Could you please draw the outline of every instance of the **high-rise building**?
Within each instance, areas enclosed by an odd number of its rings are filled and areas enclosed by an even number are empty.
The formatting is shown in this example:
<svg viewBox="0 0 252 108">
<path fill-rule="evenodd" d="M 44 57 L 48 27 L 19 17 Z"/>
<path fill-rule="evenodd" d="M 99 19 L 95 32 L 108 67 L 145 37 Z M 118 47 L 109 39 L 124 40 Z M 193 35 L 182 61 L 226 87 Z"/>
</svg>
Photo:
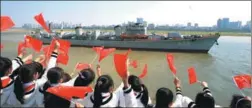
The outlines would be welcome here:
<svg viewBox="0 0 252 108">
<path fill-rule="evenodd" d="M 222 21 L 223 27 L 224 29 L 228 28 L 229 24 L 229 18 L 223 18 Z"/>
<path fill-rule="evenodd" d="M 237 21 L 233 22 L 230 22 L 228 26 L 228 28 L 233 29 L 240 29 L 241 27 L 241 21 Z"/>
<path fill-rule="evenodd" d="M 222 21 L 222 19 L 218 19 L 217 24 L 217 28 L 219 29 L 223 28 Z"/>
<path fill-rule="evenodd" d="M 195 23 L 194 26 L 196 28 L 198 28 L 198 23 Z"/>
<path fill-rule="evenodd" d="M 137 18 L 137 23 L 144 23 L 144 19 L 142 18 Z"/>
<path fill-rule="evenodd" d="M 151 23 L 153 24 L 148 24 L 148 29 L 155 29 L 155 24 Z"/>
</svg>

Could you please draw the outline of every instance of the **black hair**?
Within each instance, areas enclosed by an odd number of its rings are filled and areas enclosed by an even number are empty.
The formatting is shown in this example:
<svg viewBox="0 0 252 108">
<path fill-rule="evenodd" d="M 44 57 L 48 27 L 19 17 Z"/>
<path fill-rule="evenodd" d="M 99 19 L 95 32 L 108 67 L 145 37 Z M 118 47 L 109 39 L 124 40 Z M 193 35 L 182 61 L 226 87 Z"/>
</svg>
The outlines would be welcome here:
<svg viewBox="0 0 252 108">
<path fill-rule="evenodd" d="M 158 89 L 156 95 L 156 106 L 154 107 L 159 108 L 165 108 L 169 107 L 169 104 L 171 104 L 173 100 L 173 93 L 170 89 L 162 87 L 163 88 Z"/>
<path fill-rule="evenodd" d="M 1 77 L 5 76 L 8 71 L 12 66 L 12 63 L 10 59 L 5 57 L 0 57 L 0 77 Z"/>
<path fill-rule="evenodd" d="M 195 101 L 197 108 L 215 108 L 215 102 L 214 98 L 210 95 L 206 93 L 202 92 L 199 92 L 196 96 Z"/>
<path fill-rule="evenodd" d="M 90 68 L 86 69 L 81 70 L 79 74 L 74 83 L 74 86 L 87 86 L 93 82 L 95 78 L 95 74 L 94 71 Z"/>
<path fill-rule="evenodd" d="M 66 82 L 67 82 L 72 79 L 70 75 L 69 74 L 65 72 L 63 75 L 62 80 L 63 78 L 63 83 Z"/>
<path fill-rule="evenodd" d="M 44 101 L 47 99 L 45 99 L 48 94 L 48 93 L 45 91 L 49 88 L 53 86 L 50 84 L 54 84 L 57 83 L 55 84 L 59 83 L 60 79 L 62 79 L 62 78 L 64 71 L 62 68 L 58 67 L 54 67 L 50 69 L 49 68 L 47 75 L 48 80 L 43 86 L 43 90 L 41 90 L 44 95 Z"/>
<path fill-rule="evenodd" d="M 33 61 L 31 64 L 36 68 L 36 70 L 39 74 L 38 80 L 40 78 L 41 78 L 44 72 L 43 69 L 43 65 L 41 63 Z"/>
<path fill-rule="evenodd" d="M 234 94 L 231 101 L 230 106 L 230 108 L 251 108 L 251 101 L 247 99 L 243 96 L 238 94 Z"/>
<path fill-rule="evenodd" d="M 114 86 L 114 83 L 112 79 L 109 75 L 104 75 L 100 76 L 97 80 L 95 87 L 94 94 L 94 100 L 93 107 L 95 108 L 99 108 L 101 106 L 102 102 L 102 94 L 100 93 L 106 93 L 110 91 L 110 88 Z"/>
<path fill-rule="evenodd" d="M 32 81 L 34 80 L 34 76 L 36 73 L 37 72 L 35 67 L 30 64 L 24 64 L 26 65 L 22 65 L 19 70 L 18 75 L 15 81 L 14 86 L 14 92 L 16 96 L 16 97 L 20 102 L 22 105 L 24 102 L 24 98 L 23 100 L 24 92 L 25 92 L 23 87 L 23 83 L 27 83 Z"/>
<path fill-rule="evenodd" d="M 148 104 L 149 98 L 148 91 L 147 87 L 143 84 L 140 78 L 134 75 L 130 75 L 128 81 L 132 88 L 135 92 L 140 92 L 142 96 L 141 99 L 142 104 L 146 107 Z"/>
<path fill-rule="evenodd" d="M 70 101 L 67 100 L 62 98 L 50 93 L 46 93 L 48 94 L 43 98 L 45 98 L 44 105 L 45 108 L 69 108 L 70 105 Z"/>
</svg>

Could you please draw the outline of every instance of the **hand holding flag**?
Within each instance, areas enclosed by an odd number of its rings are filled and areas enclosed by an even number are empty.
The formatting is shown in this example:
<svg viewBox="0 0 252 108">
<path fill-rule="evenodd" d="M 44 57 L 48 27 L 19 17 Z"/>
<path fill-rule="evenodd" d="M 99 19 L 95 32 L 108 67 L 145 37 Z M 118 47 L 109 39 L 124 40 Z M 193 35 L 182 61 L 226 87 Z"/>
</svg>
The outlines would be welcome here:
<svg viewBox="0 0 252 108">
<path fill-rule="evenodd" d="M 171 71 L 172 71 L 174 77 L 176 77 L 176 67 L 174 65 L 174 59 L 173 55 L 168 53 L 166 57 L 167 61 Z"/>
</svg>

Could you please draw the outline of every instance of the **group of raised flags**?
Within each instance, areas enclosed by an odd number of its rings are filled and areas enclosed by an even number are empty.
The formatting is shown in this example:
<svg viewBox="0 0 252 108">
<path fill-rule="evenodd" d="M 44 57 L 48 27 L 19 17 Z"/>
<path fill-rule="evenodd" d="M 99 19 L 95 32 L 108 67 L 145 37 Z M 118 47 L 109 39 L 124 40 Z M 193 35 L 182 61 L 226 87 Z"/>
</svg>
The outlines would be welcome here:
<svg viewBox="0 0 252 108">
<path fill-rule="evenodd" d="M 66 40 L 53 38 L 49 46 L 47 46 L 43 47 L 43 42 L 40 40 L 27 35 L 26 35 L 23 42 L 19 42 L 18 47 L 18 54 L 22 53 L 24 48 L 30 48 L 34 50 L 34 51 L 38 53 L 42 51 L 44 54 L 46 60 L 41 64 L 46 67 L 46 62 L 50 57 L 51 53 L 52 53 L 55 46 L 55 42 L 58 41 L 60 45 L 58 58 L 57 59 L 57 63 L 60 63 L 67 66 L 69 58 L 68 54 L 71 44 L 70 42 Z M 58 86 L 56 87 L 52 87 L 47 90 L 49 92 L 60 96 L 68 100 L 70 100 L 72 96 L 83 98 L 85 94 L 77 94 L 79 93 L 88 92 L 92 92 L 92 88 L 90 87 L 64 87 Z M 124 54 L 114 54 L 114 64 L 116 71 L 120 77 L 124 78 L 127 74 L 128 68 L 128 66 L 132 66 L 134 68 L 138 68 L 138 64 L 137 60 L 133 60 L 129 61 L 128 56 L 131 51 L 131 49 L 130 49 Z M 242 75 L 237 75 L 233 77 L 233 80 L 236 86 L 240 89 L 251 88 L 251 75 L 247 74 L 240 74 Z M 98 63 L 99 63 L 105 58 L 116 50 L 115 48 L 106 48 L 106 49 L 102 46 L 100 47 L 95 47 L 91 48 L 96 52 L 96 57 L 93 59 L 95 60 L 97 56 L 99 56 Z M 11 28 L 15 25 L 11 18 L 8 16 L 1 16 L 1 32 L 7 30 Z M 177 70 L 174 64 L 174 58 L 172 54 L 169 53 L 166 55 L 166 59 L 168 63 L 168 67 L 169 67 L 174 77 L 178 77 L 175 75 L 177 74 Z M 193 84 L 201 81 L 198 81 L 196 73 L 194 67 L 190 67 L 189 69 L 188 67 L 188 74 L 189 84 Z M 43 29 L 49 33 L 51 33 L 51 32 L 49 28 L 46 24 L 43 16 L 41 12 L 40 14 L 34 16 L 34 18 L 43 28 Z M 74 70 L 80 70 L 93 67 L 92 66 L 92 62 L 90 63 L 84 63 L 78 62 L 74 68 L 76 69 Z M 147 64 L 145 64 L 141 74 L 139 76 L 140 78 L 144 78 L 147 74 L 147 68 L 148 68 Z M 67 91 L 65 90 L 70 90 L 74 92 L 60 93 L 62 92 Z M 5 46 L 1 44 L 1 50 Z M 28 61 L 31 62 L 31 60 Z"/>
</svg>

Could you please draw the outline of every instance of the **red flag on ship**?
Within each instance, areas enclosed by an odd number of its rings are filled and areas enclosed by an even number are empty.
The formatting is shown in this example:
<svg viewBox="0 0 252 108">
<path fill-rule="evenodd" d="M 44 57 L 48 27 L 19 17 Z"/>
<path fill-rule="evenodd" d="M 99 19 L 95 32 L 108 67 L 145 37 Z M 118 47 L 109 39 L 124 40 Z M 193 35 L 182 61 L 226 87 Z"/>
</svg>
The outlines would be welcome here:
<svg viewBox="0 0 252 108">
<path fill-rule="evenodd" d="M 127 77 L 127 58 L 128 60 L 127 55 L 123 54 L 114 54 L 114 64 L 117 72 L 120 77 L 123 78 Z"/>
<path fill-rule="evenodd" d="M 241 74 L 243 75 L 238 75 L 233 77 L 233 79 L 236 85 L 239 89 L 250 88 L 251 88 L 251 75 L 245 74 Z"/>
<path fill-rule="evenodd" d="M 11 18 L 8 16 L 1 16 L 1 25 L 0 23 L 1 27 L 1 32 L 4 31 L 5 31 L 11 28 L 15 25 Z"/>
<path fill-rule="evenodd" d="M 189 84 L 192 84 L 197 82 L 198 81 L 197 78 L 196 73 L 194 67 L 190 67 L 188 70 L 189 82 Z"/>
<path fill-rule="evenodd" d="M 130 66 L 135 67 L 133 68 L 137 68 L 138 67 L 137 60 L 134 60 L 130 62 Z"/>
<path fill-rule="evenodd" d="M 102 49 L 100 52 L 99 61 L 100 62 L 106 57 L 110 54 L 114 52 L 116 49 L 114 48 L 110 48 L 106 49 Z"/>
<path fill-rule="evenodd" d="M 76 70 L 81 70 L 86 69 L 91 67 L 91 64 L 83 63 L 77 63 L 75 67 Z"/>
<path fill-rule="evenodd" d="M 169 67 L 173 74 L 176 75 L 176 67 L 174 65 L 174 59 L 173 55 L 168 53 L 166 57 L 167 57 L 167 61 L 169 65 Z"/>
<path fill-rule="evenodd" d="M 49 33 L 51 33 L 51 32 L 48 26 L 47 26 L 43 16 L 41 12 L 40 14 L 34 16 L 34 18 L 43 28 L 44 29 Z"/>
<path fill-rule="evenodd" d="M 91 87 L 81 87 L 65 86 L 54 86 L 56 87 L 51 87 L 47 89 L 47 92 L 51 93 L 55 95 L 65 99 L 71 101 L 72 97 L 84 98 L 86 93 L 92 92 L 93 91 Z"/>
<path fill-rule="evenodd" d="M 147 74 L 147 65 L 146 63 L 142 72 L 139 76 L 139 78 L 144 78 Z"/>
</svg>

